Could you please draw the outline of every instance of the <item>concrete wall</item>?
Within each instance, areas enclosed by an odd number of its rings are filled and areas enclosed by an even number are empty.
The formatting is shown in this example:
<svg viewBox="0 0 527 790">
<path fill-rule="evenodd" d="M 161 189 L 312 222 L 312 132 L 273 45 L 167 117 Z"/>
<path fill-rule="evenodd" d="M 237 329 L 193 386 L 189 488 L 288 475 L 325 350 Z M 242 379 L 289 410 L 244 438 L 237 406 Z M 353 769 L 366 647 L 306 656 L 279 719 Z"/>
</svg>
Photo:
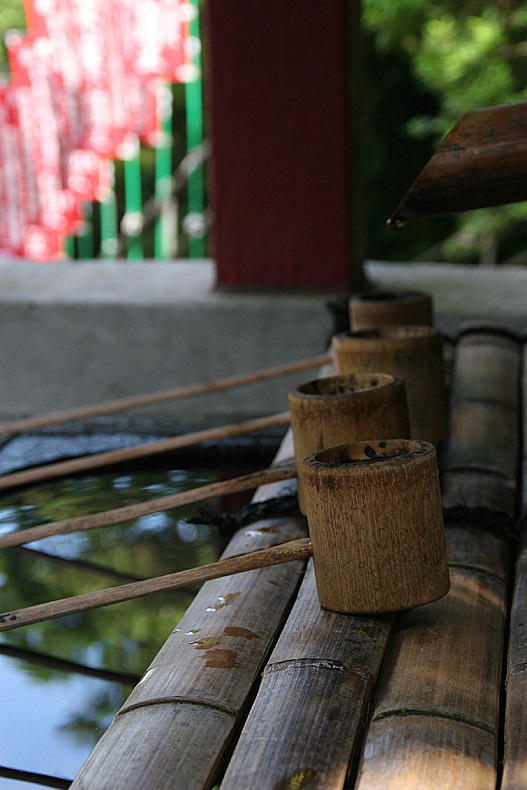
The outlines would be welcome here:
<svg viewBox="0 0 527 790">
<path fill-rule="evenodd" d="M 421 289 L 433 295 L 437 325 L 446 331 L 454 331 L 459 324 L 470 319 L 495 321 L 522 331 L 527 331 L 527 269 L 517 266 L 485 268 L 467 265 L 423 263 L 415 264 L 369 261 L 365 267 L 368 280 L 378 287 L 393 289 Z"/>
</svg>

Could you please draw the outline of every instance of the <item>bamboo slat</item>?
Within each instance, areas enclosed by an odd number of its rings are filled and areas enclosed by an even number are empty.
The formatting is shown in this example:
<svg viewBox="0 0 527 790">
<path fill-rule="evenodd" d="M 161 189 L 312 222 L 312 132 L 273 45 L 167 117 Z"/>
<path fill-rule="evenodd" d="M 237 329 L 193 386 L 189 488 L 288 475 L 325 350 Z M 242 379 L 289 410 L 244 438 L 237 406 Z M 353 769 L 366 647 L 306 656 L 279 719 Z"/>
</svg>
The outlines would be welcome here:
<svg viewBox="0 0 527 790">
<path fill-rule="evenodd" d="M 437 790 L 490 790 L 496 786 L 500 679 L 504 629 L 506 621 L 508 539 L 497 533 L 461 522 L 446 529 L 452 589 L 443 600 L 399 616 L 387 654 L 376 705 L 365 744 L 356 789 L 361 790 L 419 790 L 426 788 Z M 515 484 L 518 423 L 517 401 L 500 401 L 500 390 L 496 380 L 504 370 L 499 364 L 472 364 L 482 360 L 481 345 L 469 334 L 456 351 L 453 389 L 465 398 L 452 401 L 451 430 L 446 452 L 452 506 L 481 507 L 490 502 L 493 510 L 502 508 L 500 492 L 509 494 Z M 517 352 L 507 363 L 517 378 L 519 357 Z M 506 471 L 496 467 L 493 451 L 497 448 Z M 458 468 L 451 462 L 457 451 L 459 461 L 468 466 Z M 465 424 L 476 414 L 483 418 L 475 424 Z M 489 343 L 500 347 L 501 338 L 492 336 Z M 493 479 L 492 497 L 480 487 L 488 487 Z M 512 418 L 499 423 L 505 410 Z"/>
<path fill-rule="evenodd" d="M 289 424 L 289 411 L 237 423 L 193 432 L 155 442 L 146 443 L 127 448 L 98 453 L 69 460 L 7 474 L 0 476 L 0 490 L 42 481 L 89 470 L 131 461 L 161 453 L 192 446 L 205 442 L 234 437 L 257 431 Z"/>
<path fill-rule="evenodd" d="M 461 507 L 482 508 L 512 517 L 516 510 L 519 420 L 519 394 L 520 348 L 516 341 L 499 333 L 488 330 L 481 333 L 475 325 L 472 331 L 467 331 L 456 344 L 453 378 L 449 437 L 443 451 L 443 505 L 447 508 Z"/>
<path fill-rule="evenodd" d="M 390 630 L 391 615 L 372 617 L 344 615 L 323 610 L 317 599 L 313 566 L 310 561 L 310 567 L 302 584 L 298 598 L 265 670 L 259 691 L 220 788 L 241 790 L 307 787 L 311 790 L 322 788 L 339 789 L 344 783 L 363 708 L 378 672 Z"/>
<path fill-rule="evenodd" d="M 527 346 L 523 348 L 523 460 L 521 480 L 522 484 L 522 532 L 516 566 L 516 572 L 510 622 L 510 635 L 507 666 L 504 738 L 504 760 L 501 790 L 524 790 L 527 786 L 527 621 L 525 614 L 527 607 L 527 531 L 526 527 L 527 507 L 527 370 Z"/>
<path fill-rule="evenodd" d="M 297 588 L 304 564 L 296 562 L 285 566 L 277 566 L 206 583 L 139 683 L 121 709 L 72 784 L 72 790 L 191 790 L 208 786 L 232 737 L 248 696 Z M 258 522 L 239 531 L 231 541 L 224 556 L 231 556 L 305 535 L 305 521 L 299 518 L 277 518 Z M 258 498 L 274 495 L 280 487 L 288 488 L 292 483 L 274 483 L 260 489 Z M 292 454 L 291 435 L 283 445 L 282 459 Z"/>
<path fill-rule="evenodd" d="M 491 332 L 470 333 L 461 337 L 456 345 L 456 374 L 452 389 L 451 400 L 481 399 L 487 402 L 492 401 L 517 408 L 519 401 L 519 375 L 520 351 L 519 344 L 511 338 Z"/>
<path fill-rule="evenodd" d="M 517 462 L 519 445 L 518 426 L 518 413 L 509 407 L 496 403 L 489 403 L 473 401 L 465 401 L 452 404 L 450 412 L 450 431 L 444 467 L 446 471 L 471 469 L 488 472 L 507 477 L 512 480 L 516 480 Z"/>
<path fill-rule="evenodd" d="M 501 790 L 524 790 L 527 786 L 527 625 L 525 614 L 527 607 L 527 540 L 524 532 L 516 567 L 516 578 L 511 613 L 510 636 L 506 684 L 504 763 Z"/>
<path fill-rule="evenodd" d="M 490 472 L 460 469 L 446 472 L 442 475 L 442 500 L 444 509 L 464 507 L 471 508 L 483 508 L 509 518 L 513 517 L 517 508 L 517 485 L 515 479 L 509 478 Z"/>
<path fill-rule="evenodd" d="M 451 566 L 451 590 L 443 600 L 398 616 L 387 652 L 376 704 L 367 736 L 356 786 L 357 790 L 440 790 L 494 790 L 497 773 L 497 739 L 500 678 L 504 628 L 506 621 L 506 600 L 507 546 L 505 540 L 485 531 L 459 525 L 446 530 Z"/>
</svg>

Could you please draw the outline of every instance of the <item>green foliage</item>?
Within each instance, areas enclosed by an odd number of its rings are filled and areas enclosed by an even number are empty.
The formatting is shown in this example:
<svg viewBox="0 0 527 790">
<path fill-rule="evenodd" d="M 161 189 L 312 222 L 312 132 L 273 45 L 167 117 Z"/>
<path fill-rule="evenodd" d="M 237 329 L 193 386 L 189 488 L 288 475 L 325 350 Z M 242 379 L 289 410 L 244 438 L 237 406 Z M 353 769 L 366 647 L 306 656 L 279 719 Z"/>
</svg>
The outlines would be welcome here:
<svg viewBox="0 0 527 790">
<path fill-rule="evenodd" d="M 373 39 L 375 56 L 381 64 L 389 54 L 405 59 L 415 81 L 413 100 L 423 91 L 434 100 L 434 112 L 421 112 L 416 100 L 404 124 L 404 130 L 391 127 L 391 112 L 386 113 L 385 134 L 407 136 L 409 159 L 413 149 L 419 150 L 418 141 L 427 141 L 435 147 L 465 112 L 477 108 L 519 101 L 525 98 L 525 67 L 527 20 L 527 8 L 522 0 L 505 0 L 493 5 L 477 0 L 431 2 L 427 0 L 363 0 L 365 32 Z M 451 260 L 474 260 L 491 237 L 503 248 L 506 257 L 514 252 L 518 225 L 527 219 L 526 207 L 517 205 L 462 214 L 456 221 L 456 229 L 435 251 Z M 430 228 L 429 246 L 436 244 L 432 229 L 444 220 L 430 220 L 422 223 Z M 403 195 L 393 194 L 392 209 Z M 385 76 L 380 72 L 381 84 Z M 409 177 L 406 188 L 412 183 Z"/>
<path fill-rule="evenodd" d="M 0 32 L 1 36 L 0 57 L 0 73 L 8 73 L 7 55 L 3 39 L 5 32 L 11 29 L 26 29 L 26 25 L 24 9 L 22 0 L 3 0 L 0 4 Z"/>
<path fill-rule="evenodd" d="M 107 575 L 105 568 L 135 577 L 146 578 L 216 561 L 221 549 L 213 530 L 203 525 L 194 528 L 182 522 L 196 510 L 195 505 L 140 518 L 120 525 L 46 539 L 30 546 L 40 553 L 15 550 L 2 552 L 0 558 L 0 587 L 3 611 L 79 594 L 126 582 Z M 149 596 L 3 633 L 1 641 L 23 648 L 109 670 L 141 675 L 184 613 L 193 598 L 192 591 L 184 589 Z M 109 473 L 105 475 L 72 478 L 21 490 L 3 497 L 0 508 L 0 531 L 25 528 L 75 515 L 82 515 L 176 493 L 211 481 L 215 474 L 204 470 L 183 470 L 174 472 Z M 94 744 L 130 691 L 126 685 L 103 683 L 99 692 L 86 699 L 81 709 L 72 711 L 70 721 L 64 722 L 63 731 L 77 741 Z M 24 661 L 20 667 L 33 683 L 61 682 L 65 695 L 72 675 Z"/>
</svg>

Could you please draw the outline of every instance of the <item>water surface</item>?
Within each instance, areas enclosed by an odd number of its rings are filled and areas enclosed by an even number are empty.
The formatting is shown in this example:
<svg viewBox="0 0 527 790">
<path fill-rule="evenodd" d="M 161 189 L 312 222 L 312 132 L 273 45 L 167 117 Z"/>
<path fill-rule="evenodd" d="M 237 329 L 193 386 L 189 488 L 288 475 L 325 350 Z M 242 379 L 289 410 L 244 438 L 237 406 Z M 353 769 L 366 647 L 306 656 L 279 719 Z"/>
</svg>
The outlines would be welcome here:
<svg viewBox="0 0 527 790">
<path fill-rule="evenodd" d="M 0 765 L 72 779 L 124 700 L 183 614 L 192 599 L 193 590 L 180 590 L 154 595 L 0 634 L 0 673 L 3 691 L 0 748 Z M 21 548 L 0 551 L 0 611 L 9 610 L 207 563 L 217 559 L 223 546 L 210 527 L 185 523 L 198 506 L 144 516 L 120 525 L 44 539 Z M 18 491 L 0 499 L 0 534 L 74 516 L 78 516 L 172 494 L 217 480 L 210 470 L 147 471 L 71 478 Z M 0 775 L 0 790 L 28 790 L 42 785 L 4 778 Z"/>
</svg>

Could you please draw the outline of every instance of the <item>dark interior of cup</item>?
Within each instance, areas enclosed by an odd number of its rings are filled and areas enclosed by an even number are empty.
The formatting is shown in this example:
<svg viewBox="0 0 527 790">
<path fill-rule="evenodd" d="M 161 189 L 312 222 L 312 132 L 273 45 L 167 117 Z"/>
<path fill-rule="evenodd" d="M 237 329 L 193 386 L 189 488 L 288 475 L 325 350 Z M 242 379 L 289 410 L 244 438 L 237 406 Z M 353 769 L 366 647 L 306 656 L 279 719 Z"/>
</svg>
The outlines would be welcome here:
<svg viewBox="0 0 527 790">
<path fill-rule="evenodd" d="M 407 325 L 409 326 L 389 326 L 348 332 L 343 335 L 350 338 L 379 339 L 422 337 L 435 334 L 436 330 L 431 327 L 425 326 Z"/>
<path fill-rule="evenodd" d="M 357 463 L 372 463 L 415 453 L 423 449 L 423 443 L 418 441 L 402 439 L 376 440 L 360 442 L 329 448 L 316 453 L 312 457 L 314 462 L 330 466 L 339 466 Z"/>
<path fill-rule="evenodd" d="M 409 301 L 413 301 L 423 297 L 422 292 L 412 291 L 386 291 L 380 290 L 365 293 L 358 295 L 357 299 L 361 301 L 380 302 Z"/>
<path fill-rule="evenodd" d="M 394 380 L 393 375 L 378 373 L 358 373 L 354 374 L 317 379 L 298 387 L 297 392 L 301 395 L 324 397 L 351 395 L 368 390 L 381 388 L 393 384 Z"/>
</svg>

